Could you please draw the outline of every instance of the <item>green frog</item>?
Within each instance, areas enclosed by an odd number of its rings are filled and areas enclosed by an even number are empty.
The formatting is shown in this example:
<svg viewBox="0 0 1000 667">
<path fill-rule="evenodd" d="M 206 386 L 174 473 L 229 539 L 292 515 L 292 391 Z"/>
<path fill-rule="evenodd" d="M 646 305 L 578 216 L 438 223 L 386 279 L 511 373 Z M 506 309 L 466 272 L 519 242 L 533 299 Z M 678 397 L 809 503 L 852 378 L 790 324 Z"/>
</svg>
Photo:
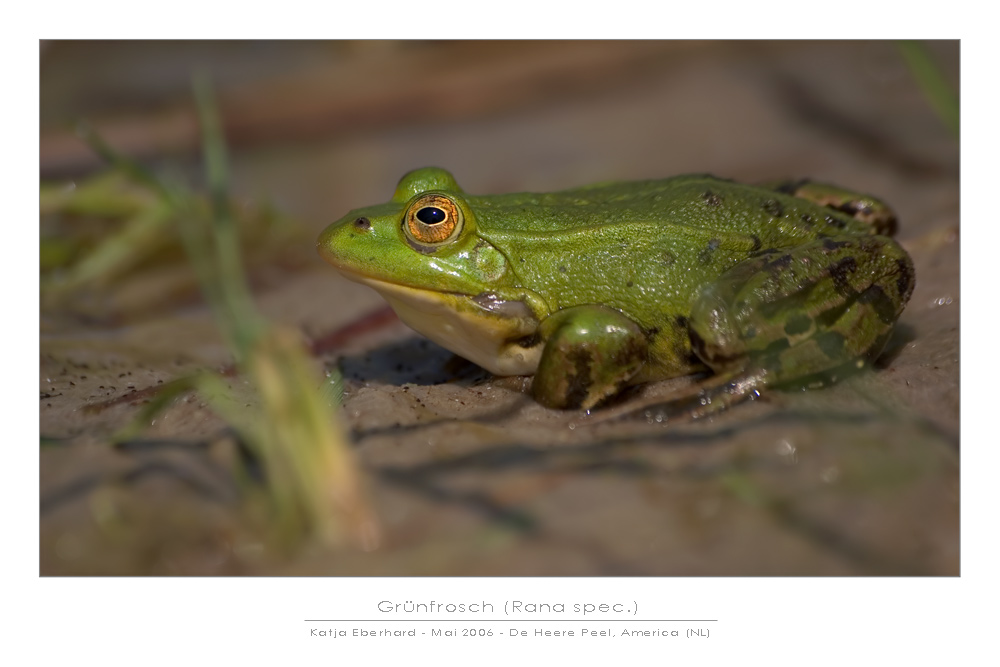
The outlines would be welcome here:
<svg viewBox="0 0 1000 667">
<path fill-rule="evenodd" d="M 466 194 L 447 170 L 431 167 L 404 174 L 389 203 L 354 210 L 324 230 L 317 241 L 320 254 L 347 277 L 377 289 L 406 324 L 444 347 L 497 375 L 533 375 L 532 394 L 542 405 L 560 409 L 592 409 L 631 385 L 700 372 L 710 372 L 694 400 L 683 399 L 693 412 L 703 414 L 756 395 L 769 386 L 818 384 L 845 368 L 865 366 L 880 354 L 915 285 L 911 258 L 892 238 L 896 216 L 881 200 L 806 180 L 750 186 L 706 175 L 686 175 L 660 180 L 602 183 L 550 193 L 521 193 L 479 196 Z"/>
</svg>

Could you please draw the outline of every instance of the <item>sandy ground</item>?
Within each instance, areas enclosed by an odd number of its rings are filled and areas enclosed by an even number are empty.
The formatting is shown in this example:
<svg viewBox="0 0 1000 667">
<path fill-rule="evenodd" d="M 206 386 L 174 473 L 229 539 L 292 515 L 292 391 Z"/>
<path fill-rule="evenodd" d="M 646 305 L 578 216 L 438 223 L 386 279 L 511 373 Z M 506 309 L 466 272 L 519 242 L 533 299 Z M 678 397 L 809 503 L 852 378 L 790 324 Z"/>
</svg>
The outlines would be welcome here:
<svg viewBox="0 0 1000 667">
<path fill-rule="evenodd" d="M 447 167 L 468 192 L 545 191 L 596 181 L 651 178 L 704 171 L 747 182 L 806 176 L 879 195 L 900 214 L 899 238 L 916 263 L 917 287 L 877 370 L 820 391 L 771 394 L 712 418 L 674 423 L 546 410 L 532 401 L 521 379 L 493 379 L 387 317 L 315 357 L 317 368 L 342 367 L 348 382 L 343 412 L 385 534 L 378 550 L 302 548 L 291 554 L 269 554 L 239 527 L 240 495 L 224 424 L 193 393 L 172 402 L 133 446 L 110 448 L 105 440 L 142 406 L 130 397 L 198 368 L 220 368 L 230 361 L 208 310 L 196 298 L 162 298 L 160 278 L 148 274 L 117 283 L 97 295 L 99 317 L 77 308 L 42 309 L 40 434 L 55 441 L 41 450 L 42 574 L 632 575 L 954 575 L 959 573 L 959 208 L 958 142 L 934 113 L 892 43 L 724 43 L 492 45 L 446 45 L 256 46 L 51 44 L 42 62 L 43 179 L 64 179 L 88 170 L 87 159 L 68 149 L 58 125 L 78 114 L 115 119 L 156 118 L 185 95 L 188 68 L 201 61 L 216 68 L 223 102 L 268 98 L 286 83 L 290 102 L 274 105 L 309 130 L 279 132 L 285 116 L 267 125 L 268 108 L 234 117 L 233 166 L 237 195 L 269 199 L 308 228 L 299 250 L 253 272 L 255 295 L 263 313 L 316 339 L 360 320 L 385 305 L 373 291 L 342 279 L 312 252 L 314 234 L 351 208 L 386 201 L 403 172 L 429 163 Z M 317 98 L 333 119 L 328 129 L 295 94 L 316 79 L 324 82 Z M 958 43 L 934 43 L 930 51 L 957 86 Z M 689 378 L 643 386 L 626 399 L 638 402 L 689 386 Z M 179 138 L 169 159 L 190 165 Z M 136 154 L 161 155 L 140 141 Z"/>
</svg>

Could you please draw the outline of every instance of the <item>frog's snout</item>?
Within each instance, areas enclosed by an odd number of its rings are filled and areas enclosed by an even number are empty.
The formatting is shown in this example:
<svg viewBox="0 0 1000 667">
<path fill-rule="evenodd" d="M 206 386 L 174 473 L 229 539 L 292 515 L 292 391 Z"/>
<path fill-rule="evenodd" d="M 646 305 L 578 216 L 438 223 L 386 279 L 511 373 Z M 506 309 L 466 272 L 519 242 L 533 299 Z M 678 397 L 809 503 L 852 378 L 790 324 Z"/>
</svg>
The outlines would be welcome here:
<svg viewBox="0 0 1000 667">
<path fill-rule="evenodd" d="M 337 230 L 341 225 L 343 221 L 338 221 L 326 227 L 320 234 L 317 240 L 317 250 L 320 256 L 326 261 L 335 265 L 337 265 L 336 256 L 333 250 L 334 244 L 334 239 Z"/>
</svg>

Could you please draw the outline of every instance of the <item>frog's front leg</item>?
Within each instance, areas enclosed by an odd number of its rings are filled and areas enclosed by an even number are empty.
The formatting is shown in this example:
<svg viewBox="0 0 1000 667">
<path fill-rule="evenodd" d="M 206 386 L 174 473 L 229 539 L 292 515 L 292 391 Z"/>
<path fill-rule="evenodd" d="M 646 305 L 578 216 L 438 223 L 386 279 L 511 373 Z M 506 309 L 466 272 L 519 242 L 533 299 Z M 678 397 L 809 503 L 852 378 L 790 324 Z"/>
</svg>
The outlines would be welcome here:
<svg viewBox="0 0 1000 667">
<path fill-rule="evenodd" d="M 858 367 L 875 359 L 884 347 L 896 321 L 909 298 L 915 281 L 912 260 L 898 244 L 885 237 L 844 236 L 820 239 L 787 251 L 775 251 L 746 260 L 727 272 L 719 280 L 703 288 L 695 301 L 689 323 L 691 342 L 696 355 L 717 374 L 711 410 L 736 402 L 768 386 L 819 379 L 851 362 Z"/>
<path fill-rule="evenodd" d="M 620 312 L 600 305 L 583 305 L 560 310 L 542 321 L 540 332 L 545 344 L 532 386 L 533 395 L 541 404 L 558 409 L 589 409 L 621 390 L 646 362 L 648 350 L 648 341 L 641 328 Z"/>
</svg>

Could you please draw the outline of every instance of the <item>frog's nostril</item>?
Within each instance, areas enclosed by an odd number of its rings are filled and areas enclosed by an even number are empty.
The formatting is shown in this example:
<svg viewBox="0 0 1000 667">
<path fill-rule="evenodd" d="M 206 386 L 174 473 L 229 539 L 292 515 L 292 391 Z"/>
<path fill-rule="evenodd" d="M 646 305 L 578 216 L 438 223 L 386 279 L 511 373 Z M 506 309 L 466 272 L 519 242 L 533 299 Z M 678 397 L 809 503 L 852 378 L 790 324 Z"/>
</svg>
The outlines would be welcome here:
<svg viewBox="0 0 1000 667">
<path fill-rule="evenodd" d="M 369 219 L 365 217 L 360 217 L 355 220 L 353 224 L 356 229 L 363 231 L 368 231 L 371 227 L 371 223 Z"/>
</svg>

